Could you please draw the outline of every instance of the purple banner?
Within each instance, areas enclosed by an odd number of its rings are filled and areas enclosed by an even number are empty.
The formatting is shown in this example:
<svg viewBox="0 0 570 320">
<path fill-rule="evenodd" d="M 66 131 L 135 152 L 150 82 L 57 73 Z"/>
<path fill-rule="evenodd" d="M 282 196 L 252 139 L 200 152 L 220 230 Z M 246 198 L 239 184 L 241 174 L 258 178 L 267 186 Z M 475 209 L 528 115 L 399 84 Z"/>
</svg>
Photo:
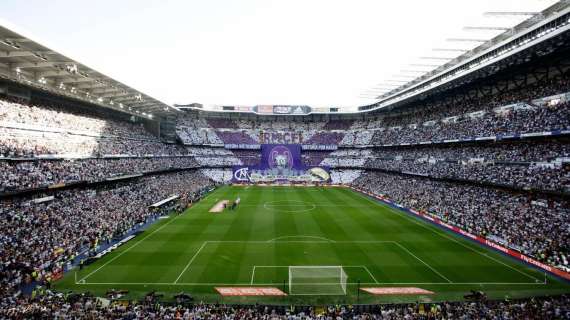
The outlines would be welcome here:
<svg viewBox="0 0 570 320">
<path fill-rule="evenodd" d="M 233 181 L 236 182 L 270 183 L 275 182 L 295 182 L 304 183 L 309 182 L 313 183 L 318 182 L 326 182 L 330 180 L 330 176 L 327 168 L 319 167 L 308 167 L 303 165 L 301 157 L 301 145 L 297 144 L 263 144 L 261 147 L 262 156 L 260 165 L 254 167 L 236 166 L 233 169 Z"/>
<path fill-rule="evenodd" d="M 263 144 L 294 144 L 303 142 L 303 137 L 302 132 L 267 132 L 261 131 L 259 134 L 259 141 Z"/>
<path fill-rule="evenodd" d="M 298 169 L 302 169 L 301 152 L 301 146 L 297 144 L 265 144 L 261 146 L 262 157 L 260 169 Z"/>
</svg>

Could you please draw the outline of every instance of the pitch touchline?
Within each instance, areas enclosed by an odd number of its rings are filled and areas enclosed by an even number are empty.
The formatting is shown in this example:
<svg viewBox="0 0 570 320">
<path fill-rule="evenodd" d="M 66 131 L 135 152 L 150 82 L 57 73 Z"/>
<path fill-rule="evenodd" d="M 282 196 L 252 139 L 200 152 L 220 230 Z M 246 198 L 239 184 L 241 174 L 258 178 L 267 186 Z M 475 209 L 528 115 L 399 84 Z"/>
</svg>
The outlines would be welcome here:
<svg viewBox="0 0 570 320">
<path fill-rule="evenodd" d="M 487 258 L 501 264 L 526 276 L 527 277 L 537 281 L 542 281 L 537 278 L 531 275 L 501 261 L 483 252 L 477 250 L 463 243 L 444 233 L 439 232 L 435 230 L 435 227 L 430 228 L 424 223 L 419 222 L 413 217 L 409 216 L 405 213 L 391 207 L 387 205 L 374 200 L 367 196 L 361 195 L 361 196 L 369 201 L 378 205 L 384 208 L 387 208 L 394 213 L 405 218 L 410 221 L 426 229 L 427 229 L 440 236 L 448 239 L 461 245 L 462 246 Z"/>
<path fill-rule="evenodd" d="M 198 255 L 208 242 L 209 241 L 205 241 L 199 249 L 193 256 L 182 271 L 179 275 L 174 282 L 174 284 L 176 284 L 184 273 L 188 268 L 190 265 Z"/>
<path fill-rule="evenodd" d="M 542 281 L 541 280 L 533 276 L 501 261 L 489 255 L 485 252 L 482 252 L 464 244 L 465 243 L 459 242 L 459 241 L 444 233 L 441 233 L 436 231 L 432 229 L 432 233 L 433 232 L 441 236 L 451 240 L 470 250 L 479 254 L 482 256 L 487 257 L 487 258 L 503 265 L 526 276 L 531 279 L 538 281 Z M 424 228 L 431 229 L 417 221 L 413 221 L 417 224 L 421 224 Z M 391 208 L 389 208 L 394 211 L 396 210 Z"/>
<path fill-rule="evenodd" d="M 548 285 L 543 282 L 529 282 L 527 283 L 519 282 L 454 282 L 450 283 L 444 282 L 360 282 L 361 285 Z M 83 283 L 76 283 L 76 285 L 144 285 L 185 286 L 251 286 L 251 283 L 176 283 L 166 282 L 168 283 L 161 282 L 155 283 L 133 282 L 85 282 Z M 261 286 L 282 285 L 282 282 L 274 282 L 270 283 L 255 283 L 255 285 Z M 357 282 L 347 282 L 348 285 L 355 285 L 360 284 Z M 328 283 L 307 283 L 313 285 L 322 285 Z"/>
<path fill-rule="evenodd" d="M 174 221 L 179 217 L 182 215 L 179 215 L 174 218 L 170 220 L 162 226 L 156 229 L 145 237 L 141 239 L 133 245 L 124 250 L 108 261 L 81 279 L 80 282 L 83 282 L 89 277 L 98 271 L 130 250 L 135 247 L 158 231 L 162 229 Z"/>
<path fill-rule="evenodd" d="M 224 283 L 178 283 L 180 279 L 203 249 L 209 242 L 216 243 L 257 243 L 261 244 L 276 243 L 393 243 L 426 266 L 448 283 L 379 283 L 366 266 L 343 266 L 346 267 L 363 267 L 375 282 L 371 283 L 360 283 L 363 284 L 429 284 L 437 285 L 442 284 L 465 285 L 529 285 L 546 284 L 536 278 L 501 262 L 468 246 L 467 246 L 448 236 L 432 230 L 433 232 L 450 239 L 477 253 L 511 268 L 537 281 L 530 283 L 509 283 L 487 282 L 471 283 L 465 282 L 461 283 L 453 282 L 446 277 L 402 245 L 396 241 L 369 240 L 353 241 L 337 241 L 322 237 L 314 236 L 285 236 L 263 241 L 215 240 L 204 241 L 201 246 L 191 258 L 184 268 L 173 283 L 109 283 L 105 282 L 93 283 L 85 283 L 86 279 L 116 259 L 174 221 L 179 216 L 177 216 L 137 242 L 84 277 L 75 284 L 100 285 L 114 284 L 135 285 L 191 285 L 195 286 L 204 285 L 249 285 L 253 284 L 255 271 L 255 267 L 290 267 L 288 266 L 254 266 L 250 283 L 239 284 L 233 283 L 226 284 Z M 288 240 L 276 241 L 276 240 L 296 237 L 303 238 L 315 238 L 324 240 L 302 241 L 296 241 Z M 274 285 L 274 283 L 260 283 L 256 285 Z M 419 222 L 412 220 L 415 223 L 427 228 Z M 388 208 L 394 211 L 396 209 Z"/>
<path fill-rule="evenodd" d="M 425 265 L 442 278 L 450 283 L 452 283 L 453 282 L 439 272 L 434 268 L 428 264 L 411 252 L 406 248 L 404 246 L 397 242 L 395 242 L 395 244 L 412 256 L 418 260 Z"/>
</svg>

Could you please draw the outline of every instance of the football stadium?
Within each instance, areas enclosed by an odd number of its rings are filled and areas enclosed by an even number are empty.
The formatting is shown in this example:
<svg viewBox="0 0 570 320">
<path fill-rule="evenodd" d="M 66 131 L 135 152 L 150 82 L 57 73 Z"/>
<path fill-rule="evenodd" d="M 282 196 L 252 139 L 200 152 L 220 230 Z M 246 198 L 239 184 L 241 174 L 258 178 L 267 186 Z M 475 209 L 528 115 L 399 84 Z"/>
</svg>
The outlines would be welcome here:
<svg viewBox="0 0 570 320">
<path fill-rule="evenodd" d="M 339 76 L 303 65 L 318 65 L 330 42 L 348 46 L 376 9 L 397 12 L 386 24 L 405 20 L 405 4 L 357 2 L 311 4 L 245 1 L 240 6 L 221 0 L 219 4 L 127 2 L 116 5 L 117 15 L 86 21 L 107 9 L 104 4 L 91 4 L 83 18 L 64 1 L 51 7 L 42 2 L 34 9 L 11 0 L 5 4 L 0 29 L 0 319 L 569 319 L 570 307 L 570 1 L 493 1 L 467 4 L 463 13 L 456 3 L 420 3 L 408 14 L 421 20 L 423 9 L 433 12 L 434 26 L 365 31 L 387 36 L 368 52 L 350 56 L 338 46 L 334 57 Z M 259 50 L 284 50 L 283 57 L 260 59 Z M 431 36 L 445 41 L 418 58 Z M 297 27 L 279 25 L 292 12 L 299 12 Z M 348 100 L 351 90 L 362 85 L 375 86 Z M 337 14 L 354 21 L 343 33 Z M 342 69 L 365 69 L 356 81 Z M 60 42 L 76 53 L 73 58 L 51 43 Z M 323 88 L 305 88 L 320 73 Z M 462 33 L 445 33 L 457 23 L 463 24 Z M 50 24 L 39 23 L 51 19 L 56 11 L 63 18 Z M 268 78 L 274 65 L 284 73 Z M 372 66 L 367 54 L 384 61 Z M 226 39 L 227 46 L 218 47 L 213 39 Z M 417 50 L 415 61 L 401 58 Z M 287 47 L 306 43 L 307 51 Z M 157 18 L 153 25 L 144 25 L 147 17 Z M 239 52 L 251 48 L 252 58 Z M 253 26 L 256 32 L 237 35 Z"/>
</svg>

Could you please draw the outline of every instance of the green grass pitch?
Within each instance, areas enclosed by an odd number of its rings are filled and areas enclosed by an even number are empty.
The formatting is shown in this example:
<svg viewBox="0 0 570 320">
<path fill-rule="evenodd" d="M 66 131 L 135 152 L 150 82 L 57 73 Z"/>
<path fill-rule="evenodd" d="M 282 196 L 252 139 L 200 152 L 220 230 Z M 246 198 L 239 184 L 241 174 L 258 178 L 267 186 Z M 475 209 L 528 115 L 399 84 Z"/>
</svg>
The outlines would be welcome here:
<svg viewBox="0 0 570 320">
<path fill-rule="evenodd" d="M 387 206 L 347 188 L 263 187 L 226 186 L 215 191 L 183 214 L 161 220 L 119 249 L 81 270 L 69 272 L 63 279 L 55 284 L 56 290 L 77 292 L 88 291 L 101 296 L 110 288 L 130 290 L 127 298 L 138 298 L 152 290 L 165 293 L 165 300 L 182 291 L 191 293 L 198 301 L 236 303 L 320 304 L 337 303 L 369 303 L 423 301 L 460 300 L 471 289 L 485 291 L 490 298 L 521 297 L 566 293 L 570 292 L 569 284 L 417 219 L 406 213 Z M 317 295 L 277 297 L 221 297 L 214 291 L 214 286 L 274 286 L 288 292 L 288 266 L 313 266 L 317 265 L 342 266 L 348 277 L 346 295 Z M 361 287 L 417 287 L 434 291 L 435 295 L 417 296 L 373 296 L 357 290 L 358 281 Z M 226 199 L 232 201 L 239 195 L 242 205 L 236 210 L 215 214 L 207 212 L 218 202 Z"/>
</svg>

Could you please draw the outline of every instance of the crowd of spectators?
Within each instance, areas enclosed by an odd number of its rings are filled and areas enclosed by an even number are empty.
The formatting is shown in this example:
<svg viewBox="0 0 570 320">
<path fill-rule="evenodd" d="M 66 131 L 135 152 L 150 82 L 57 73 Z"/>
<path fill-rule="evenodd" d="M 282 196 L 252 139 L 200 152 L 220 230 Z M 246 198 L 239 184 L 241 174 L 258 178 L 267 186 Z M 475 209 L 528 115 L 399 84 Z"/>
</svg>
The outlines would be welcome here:
<svg viewBox="0 0 570 320">
<path fill-rule="evenodd" d="M 226 183 L 232 179 L 231 165 L 255 166 L 260 160 L 260 150 L 228 150 L 210 145 L 237 144 L 258 144 L 263 133 L 274 133 L 279 139 L 294 136 L 300 144 L 339 145 L 346 148 L 335 151 L 302 151 L 302 164 L 330 166 L 332 183 L 349 184 L 388 197 L 404 206 L 426 212 L 475 234 L 490 238 L 542 261 L 569 270 L 570 202 L 553 196 L 535 195 L 431 178 L 450 178 L 550 191 L 570 192 L 569 142 L 560 140 L 414 146 L 367 149 L 349 148 L 354 146 L 408 144 L 416 145 L 422 142 L 570 129 L 570 102 L 554 98 L 545 104 L 534 99 L 570 91 L 568 75 L 522 88 L 461 102 L 457 99 L 413 105 L 401 111 L 380 114 L 367 120 L 293 121 L 278 119 L 262 121 L 183 117 L 177 120 L 176 133 L 184 145 L 163 143 L 139 124 L 104 118 L 48 103 L 30 103 L 2 97 L 0 105 L 0 192 L 19 190 L 80 181 L 99 181 L 117 176 L 171 169 L 207 167 L 197 170 L 140 177 L 104 186 L 67 190 L 0 201 L 0 318 L 70 318 L 87 316 L 93 318 L 248 318 L 311 319 L 338 318 L 365 319 L 424 318 L 437 319 L 468 315 L 472 318 L 569 318 L 568 297 L 509 302 L 453 303 L 380 306 L 371 312 L 356 311 L 348 307 L 328 308 L 323 316 L 309 309 L 286 312 L 269 308 L 198 305 L 190 307 L 170 307 L 162 305 L 102 306 L 99 300 L 84 296 L 72 301 L 62 295 L 49 292 L 33 299 L 14 295 L 22 284 L 47 276 L 83 252 L 122 235 L 157 215 L 147 206 L 175 194 L 186 200 L 216 182 Z M 393 173 L 370 171 L 365 169 L 382 169 Z"/>
<path fill-rule="evenodd" d="M 452 97 L 443 103 L 439 101 L 425 102 L 418 102 L 417 104 L 408 106 L 406 109 L 398 113 L 390 113 L 381 119 L 382 121 L 380 125 L 375 126 L 375 128 L 386 127 L 394 127 L 398 126 L 405 127 L 410 124 L 419 124 L 431 121 L 436 121 L 461 115 L 482 112 L 491 112 L 504 106 L 523 102 L 531 105 L 537 99 L 563 93 L 568 93 L 570 86 L 570 74 L 567 73 L 555 78 L 545 79 L 533 84 L 502 92 L 489 95 L 474 97 L 467 101 L 460 99 L 452 99 Z"/>
<path fill-rule="evenodd" d="M 349 185 L 361 175 L 363 171 L 362 170 L 348 169 L 332 169 L 330 170 L 331 182 L 333 184 L 338 184 Z"/>
<path fill-rule="evenodd" d="M 232 130 L 228 128 L 221 130 L 216 130 L 208 128 L 177 127 L 176 131 L 179 138 L 185 145 L 213 145 L 236 144 L 252 145 L 264 143 L 290 143 L 291 141 L 284 138 L 283 131 L 265 131 L 257 129 L 236 129 Z M 295 141 L 295 143 L 321 145 L 338 145 L 343 139 L 346 131 L 319 131 L 312 129 L 307 130 L 300 130 L 284 131 L 287 133 L 291 133 L 302 138 Z M 280 138 L 266 138 L 262 140 L 259 138 L 264 131 L 265 134 L 272 133 L 271 135 L 266 135 L 266 137 L 276 136 Z"/>
<path fill-rule="evenodd" d="M 302 153 L 303 162 L 307 165 L 319 165 L 333 168 L 362 169 L 380 169 L 388 171 L 402 172 L 439 178 L 449 178 L 509 186 L 520 189 L 533 189 L 547 191 L 570 192 L 570 169 L 568 165 L 570 157 L 570 145 L 567 139 L 555 140 L 500 143 L 454 144 L 438 146 L 431 145 L 367 149 L 345 148 L 330 152 L 315 151 Z"/>
<path fill-rule="evenodd" d="M 570 141 L 567 139 L 554 140 L 550 139 L 546 141 L 529 141 L 502 143 L 453 144 L 433 146 L 432 145 L 405 147 L 397 147 L 376 149 L 374 153 L 374 158 L 387 159 L 435 159 L 459 161 L 464 160 L 481 159 L 485 161 L 518 163 L 523 162 L 529 163 L 536 162 L 549 162 L 561 158 L 566 158 L 570 157 Z"/>
<path fill-rule="evenodd" d="M 256 305 L 224 305 L 218 304 L 168 305 L 157 303 L 108 304 L 87 294 L 68 296 L 47 291 L 45 294 L 34 299 L 22 297 L 4 299 L 0 305 L 0 317 L 11 319 L 158 319 L 242 319 L 317 320 L 339 319 L 362 320 L 388 320 L 405 319 L 410 320 L 477 319 L 566 319 L 570 317 L 570 298 L 564 295 L 548 297 L 494 301 L 455 302 L 399 304 L 385 304 L 369 306 L 338 305 L 321 308 L 299 306 L 295 307 Z"/>
<path fill-rule="evenodd" d="M 209 127 L 207 121 L 203 118 L 199 118 L 195 116 L 185 115 L 186 116 L 181 116 L 177 117 L 176 123 L 178 127 L 187 127 L 195 129 L 204 128 L 205 128 Z"/>
<path fill-rule="evenodd" d="M 353 122 L 352 120 L 333 120 L 326 122 L 326 123 L 322 128 L 323 131 L 328 131 L 337 130 L 344 131 L 349 130 Z"/>
<path fill-rule="evenodd" d="M 356 130 L 345 131 L 345 134 L 339 145 L 344 146 L 362 146 L 371 145 L 371 142 L 374 135 L 374 130 L 354 129 Z"/>
<path fill-rule="evenodd" d="M 259 141 L 256 140 L 245 131 L 216 131 L 216 133 L 221 140 L 226 144 L 239 144 L 252 145 L 259 144 Z"/>
<path fill-rule="evenodd" d="M 570 127 L 570 104 L 566 102 L 555 105 L 536 107 L 514 111 L 495 113 L 497 112 L 488 112 L 480 117 L 462 116 L 454 121 L 445 122 L 441 121 L 422 122 L 425 119 L 416 119 L 418 123 L 410 123 L 406 126 L 385 127 L 375 132 L 374 136 L 371 142 L 374 145 L 401 144 L 405 143 L 414 144 L 424 142 L 496 136 L 559 130 L 564 130 Z M 414 121 L 415 119 L 409 119 L 409 121 Z"/>
<path fill-rule="evenodd" d="M 327 158 L 331 153 L 331 151 L 312 151 L 306 150 L 301 153 L 301 158 L 303 165 L 308 166 L 318 166 L 322 164 L 323 160 L 327 159 Z"/>
<path fill-rule="evenodd" d="M 206 119 L 207 124 L 212 128 L 219 129 L 225 128 L 230 129 L 238 129 L 238 125 L 233 121 L 229 119 L 225 118 L 208 118 L 210 119 Z"/>
<path fill-rule="evenodd" d="M 240 159 L 232 155 L 233 156 L 206 156 L 196 157 L 197 162 L 200 166 L 211 167 L 229 167 L 243 164 Z"/>
<path fill-rule="evenodd" d="M 195 193 L 200 191 L 204 188 L 212 185 L 212 181 L 194 170 L 181 173 L 174 173 L 144 177 L 96 189 L 91 188 L 58 192 L 48 196 L 33 196 L 0 201 L 0 278 L 0 298 L 15 292 L 21 285 L 33 280 L 44 279 L 83 252 L 119 237 L 156 214 L 149 206 L 173 195 L 178 195 L 182 201 L 193 198 Z"/>
<path fill-rule="evenodd" d="M 474 234 L 497 239 L 504 244 L 517 249 L 544 262 L 567 269 L 570 267 L 570 231 L 568 224 L 570 213 L 570 201 L 549 197 L 531 196 L 525 193 L 515 193 L 493 188 L 450 182 L 439 181 L 424 177 L 375 172 L 365 172 L 352 185 L 373 193 L 386 196 L 403 206 L 432 214 L 447 222 L 458 226 Z"/>
<path fill-rule="evenodd" d="M 228 168 L 212 168 L 210 169 L 201 169 L 200 172 L 205 176 L 214 181 L 218 183 L 228 183 L 232 181 L 233 175 L 232 170 Z"/>
<path fill-rule="evenodd" d="M 198 147 L 194 146 L 192 147 L 186 147 L 186 151 L 187 151 L 189 155 L 197 157 L 204 156 L 232 156 L 233 152 L 230 150 L 224 148 L 218 147 L 215 148 L 206 146 Z"/>
<path fill-rule="evenodd" d="M 291 121 L 291 119 L 281 120 L 283 119 L 269 119 L 261 121 L 256 120 L 252 119 L 241 119 L 239 120 L 235 120 L 235 122 L 240 129 L 250 129 L 260 131 L 303 131 L 301 132 L 310 131 L 318 131 L 323 129 L 327 122 L 325 121 Z"/>
<path fill-rule="evenodd" d="M 185 148 L 174 144 L 169 144 L 156 141 L 152 141 L 116 138 L 106 138 L 65 133 L 44 132 L 40 132 L 17 129 L 0 128 L 0 135 L 2 138 L 0 141 L 0 158 L 25 158 L 49 155 L 68 155 L 77 157 L 115 155 L 129 155 L 133 156 L 154 155 L 183 155 L 187 154 Z"/>
<path fill-rule="evenodd" d="M 465 180 L 508 186 L 520 189 L 533 189 L 537 190 L 570 193 L 570 165 L 566 164 L 554 165 L 555 164 L 541 165 L 515 164 L 507 164 L 461 161 L 442 161 L 422 159 L 418 160 L 408 160 L 394 159 L 390 160 L 382 159 L 376 159 L 368 161 L 365 167 L 391 171 L 409 173 L 428 176 L 438 178 L 447 178 Z"/>
<path fill-rule="evenodd" d="M 363 168 L 368 160 L 373 158 L 373 151 L 370 149 L 350 149 L 339 149 L 329 154 L 320 164 L 320 165 L 329 167 L 333 168 L 338 167 L 359 169 Z"/>
<path fill-rule="evenodd" d="M 344 136 L 344 132 L 337 132 L 339 131 L 331 132 L 326 132 L 320 131 L 315 133 L 308 139 L 304 140 L 303 144 L 324 145 L 338 145 L 342 140 Z"/>
<path fill-rule="evenodd" d="M 387 116 L 352 122 L 348 120 L 339 120 L 326 122 L 322 125 L 304 129 L 302 122 L 299 128 L 294 128 L 295 122 L 291 122 L 292 128 L 281 129 L 289 132 L 302 133 L 302 144 L 353 146 L 407 144 L 417 144 L 424 142 L 499 136 L 560 130 L 564 130 L 570 128 L 570 102 L 562 102 L 543 105 L 536 105 L 524 100 L 526 93 L 521 91 L 520 95 L 513 95 L 521 98 L 518 106 L 506 105 L 516 98 L 509 96 L 501 101 L 502 96 L 496 96 L 494 103 L 489 104 L 486 99 L 474 100 L 451 106 L 437 104 L 425 108 L 433 112 L 420 111 L 404 113 L 398 116 Z M 228 120 L 223 122 L 228 127 L 215 127 L 222 130 L 215 130 L 211 128 L 200 128 L 181 126 L 177 128 L 178 135 L 185 144 L 259 144 L 259 132 L 270 132 L 277 129 L 249 129 L 237 128 L 237 124 Z M 488 106 L 498 106 L 490 110 Z M 452 117 L 443 117 L 452 113 Z M 438 114 L 442 118 L 433 118 Z M 536 98 L 543 96 L 532 96 Z"/>
<path fill-rule="evenodd" d="M 42 160 L 6 161 L 0 160 L 0 192 L 39 188 L 57 184 L 63 184 L 82 181 L 90 182 L 101 181 L 112 177 L 172 169 L 195 168 L 199 165 L 194 158 L 189 156 L 179 157 L 157 157 L 113 158 L 73 159 L 66 159 L 56 160 L 50 159 Z"/>
<path fill-rule="evenodd" d="M 562 93 L 568 93 L 570 86 L 568 74 L 561 77 L 544 81 L 522 88 L 490 96 L 476 98 L 466 101 L 411 106 L 399 114 L 392 114 L 381 118 L 381 123 L 375 128 L 380 128 L 375 134 L 372 140 L 372 144 L 379 145 L 385 144 L 418 143 L 426 141 L 438 141 L 448 139 L 455 139 L 549 131 L 566 129 L 570 127 L 570 112 L 569 103 L 554 97 L 549 103 L 539 103 L 536 99 Z M 456 101 L 454 98 L 448 101 Z"/>
<path fill-rule="evenodd" d="M 545 103 L 537 99 L 568 92 L 570 87 L 568 74 L 557 78 L 538 82 L 532 85 L 490 96 L 479 97 L 459 102 L 454 99 L 448 99 L 455 102 L 435 102 L 411 106 L 402 111 L 386 113 L 360 120 L 337 120 L 308 122 L 275 120 L 256 120 L 202 119 L 196 118 L 194 125 L 191 118 L 185 116 L 179 122 L 179 134 L 182 140 L 190 144 L 242 143 L 247 144 L 259 143 L 259 132 L 301 132 L 304 144 L 339 144 L 343 146 L 364 145 L 418 144 L 423 142 L 541 132 L 568 129 L 570 125 L 570 113 L 569 102 L 556 97 Z"/>
<path fill-rule="evenodd" d="M 340 143 L 344 136 L 344 132 L 349 129 L 352 123 L 351 121 L 343 120 L 304 122 L 266 120 L 268 121 L 244 120 L 235 120 L 216 118 L 201 119 L 189 116 L 185 116 L 180 118 L 177 123 L 177 132 L 178 136 L 183 143 L 189 145 L 198 145 L 207 144 L 211 145 L 230 144 L 258 144 L 262 143 L 260 137 L 262 133 L 271 134 L 281 138 L 283 133 L 292 133 L 301 138 L 295 143 L 310 144 L 331 145 Z M 280 140 L 275 138 L 280 141 L 263 141 L 263 143 L 285 143 L 286 139 Z"/>
<path fill-rule="evenodd" d="M 468 145 L 422 146 L 377 149 L 373 155 L 368 158 L 365 167 L 392 171 L 412 173 L 440 178 L 451 178 L 505 185 L 523 189 L 533 189 L 564 192 L 570 192 L 570 169 L 567 164 L 570 156 L 570 145 L 566 139 L 558 141 L 553 140 L 532 142 L 494 143 L 472 144 Z"/>
<path fill-rule="evenodd" d="M 184 144 L 189 145 L 222 145 L 225 143 L 218 136 L 215 130 L 211 129 L 198 128 L 183 126 L 177 126 L 176 131 L 179 138 Z"/>
<path fill-rule="evenodd" d="M 235 157 L 236 157 L 240 160 L 242 165 L 249 166 L 256 166 L 260 164 L 261 160 L 261 155 L 260 150 L 232 150 L 233 153 Z"/>
<path fill-rule="evenodd" d="M 145 131 L 143 127 L 124 121 L 109 120 L 47 104 L 34 105 L 4 97 L 0 101 L 0 134 L 2 138 L 0 142 L 0 192 L 38 188 L 50 185 L 83 181 L 92 182 L 123 175 L 143 173 L 153 171 L 194 167 L 198 165 L 207 166 L 228 166 L 241 164 L 241 160 L 232 155 L 232 151 L 204 146 L 187 146 L 163 143 Z M 216 132 L 211 133 L 217 137 Z"/>
<path fill-rule="evenodd" d="M 110 136 L 146 140 L 158 140 L 154 136 L 147 132 L 142 125 L 132 123 L 124 121 L 116 121 L 100 117 L 72 112 L 69 108 L 64 109 L 56 104 L 45 102 L 34 104 L 18 101 L 12 98 L 4 97 L 0 97 L 0 124 L 4 125 L 18 125 L 33 126 L 36 128 L 42 128 L 48 131 L 51 129 L 56 131 L 69 130 L 94 134 L 98 136 Z"/>
</svg>

